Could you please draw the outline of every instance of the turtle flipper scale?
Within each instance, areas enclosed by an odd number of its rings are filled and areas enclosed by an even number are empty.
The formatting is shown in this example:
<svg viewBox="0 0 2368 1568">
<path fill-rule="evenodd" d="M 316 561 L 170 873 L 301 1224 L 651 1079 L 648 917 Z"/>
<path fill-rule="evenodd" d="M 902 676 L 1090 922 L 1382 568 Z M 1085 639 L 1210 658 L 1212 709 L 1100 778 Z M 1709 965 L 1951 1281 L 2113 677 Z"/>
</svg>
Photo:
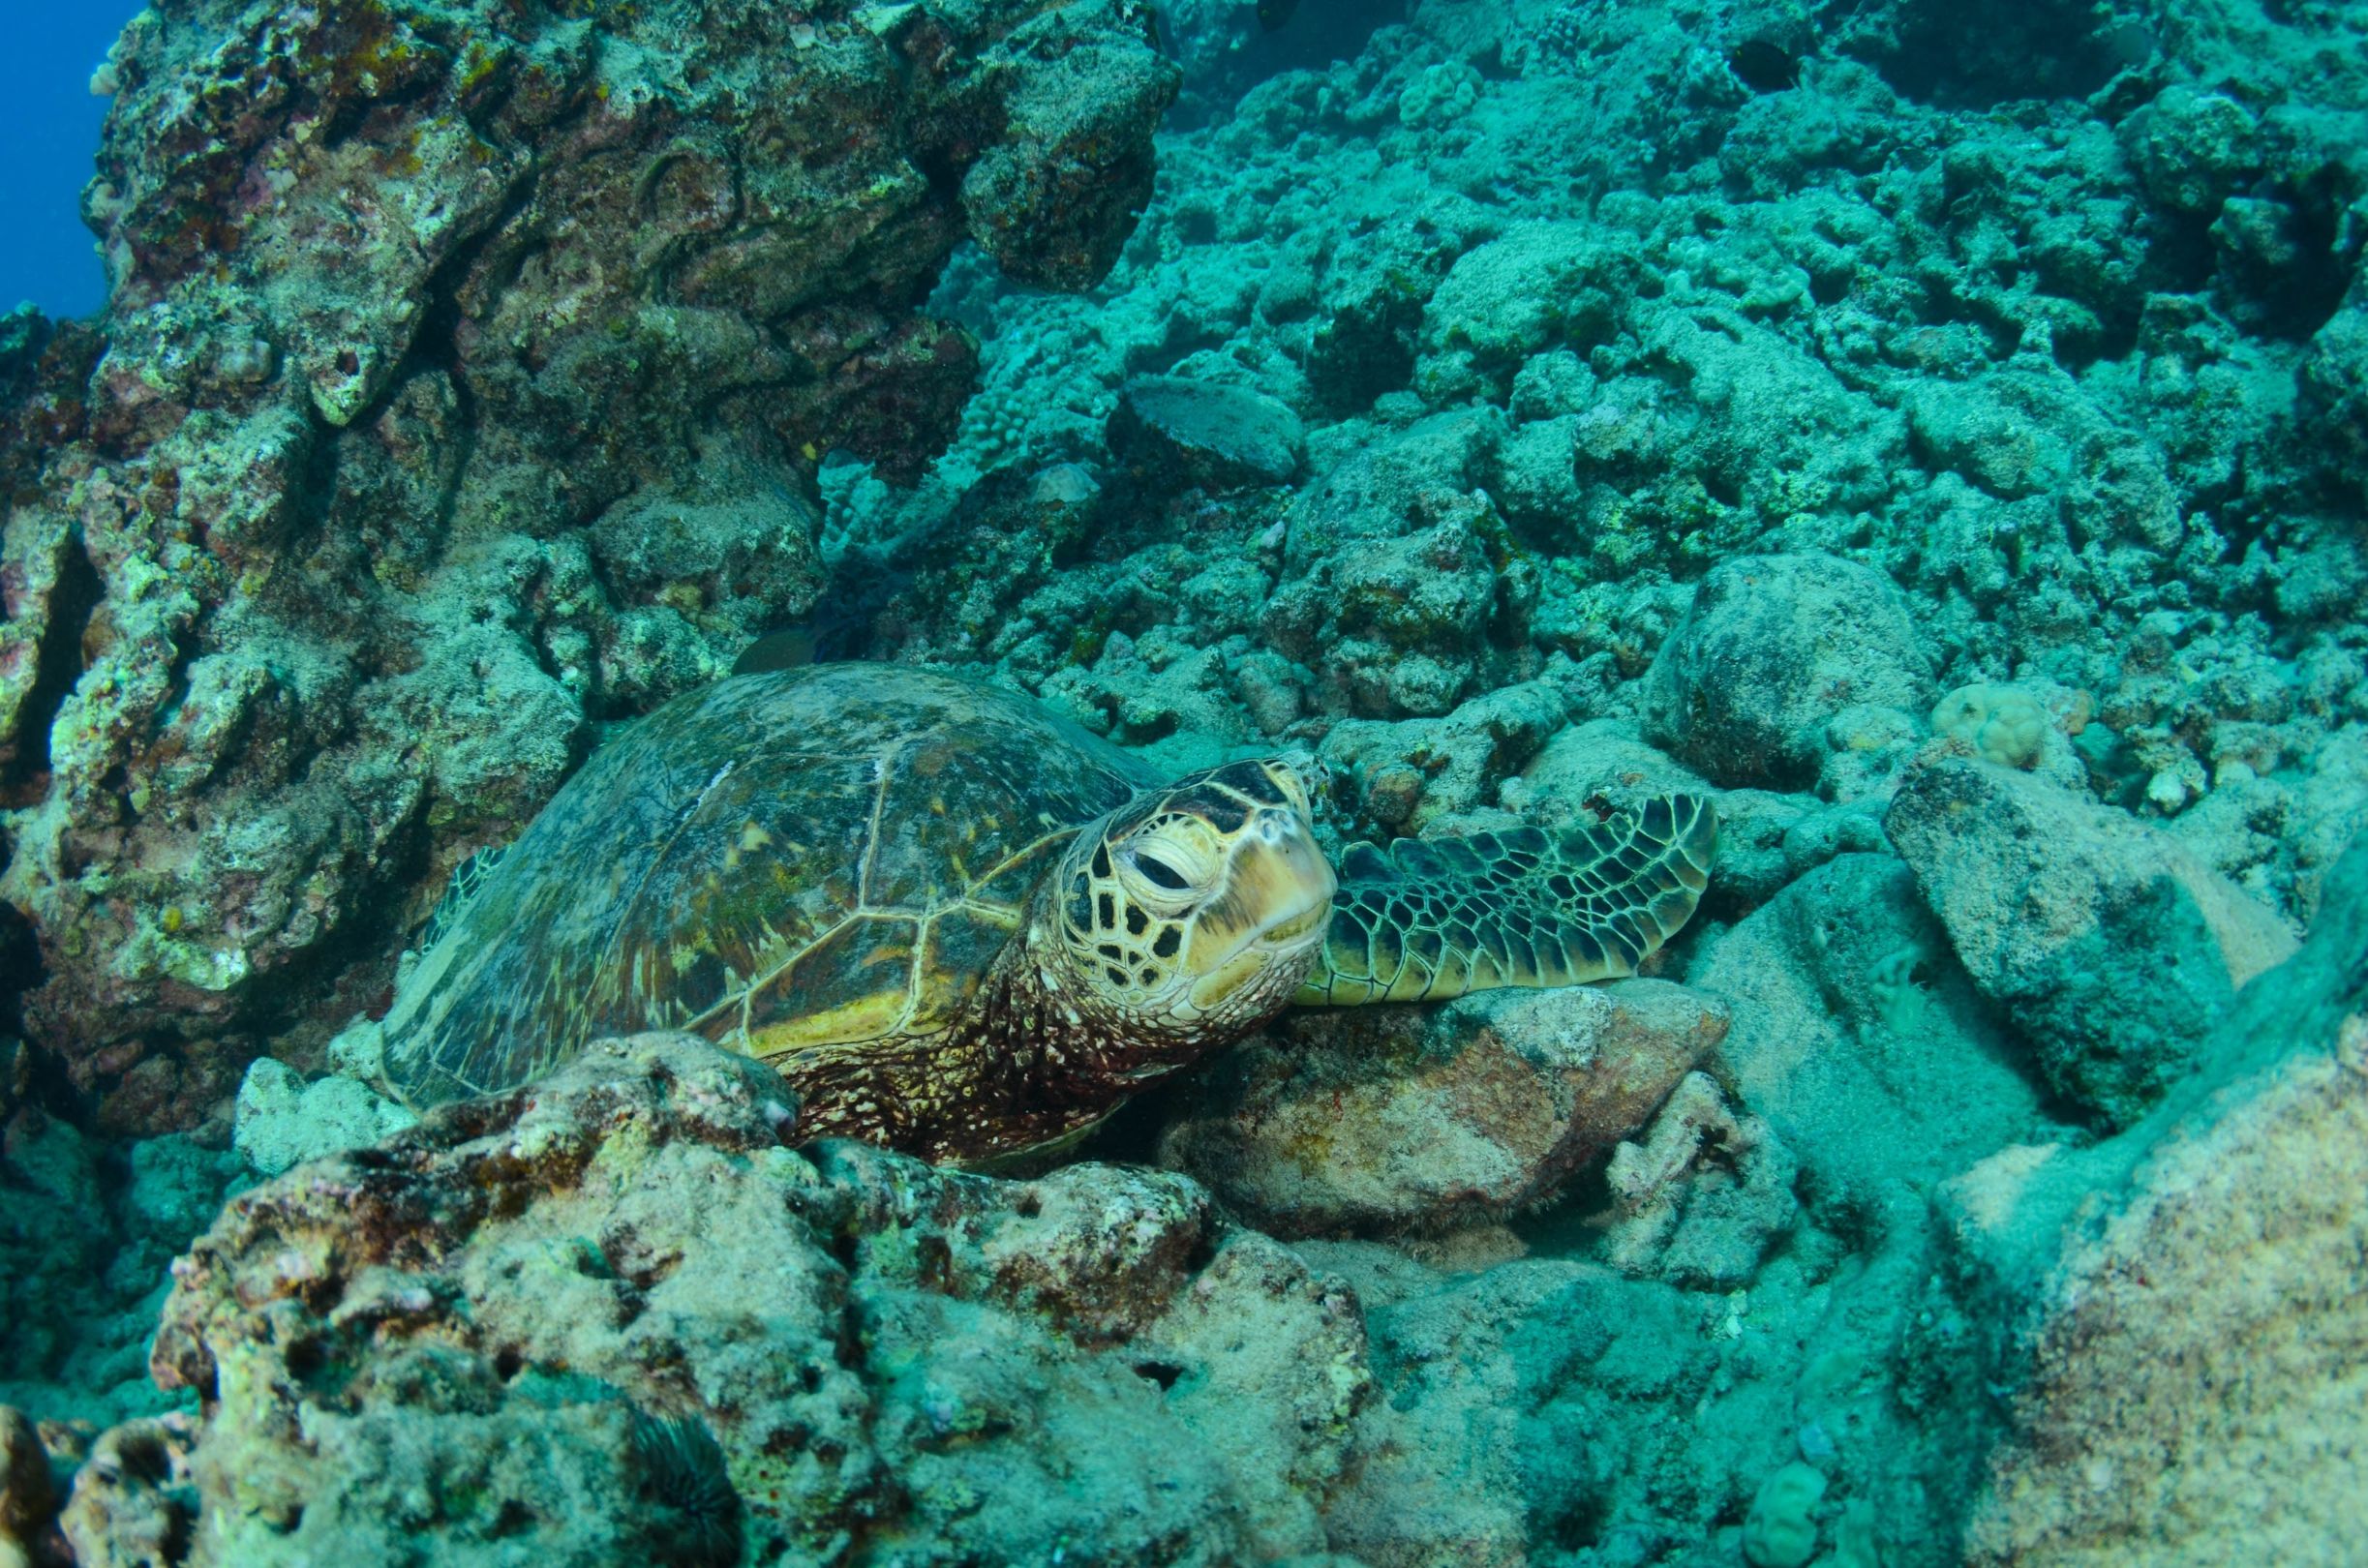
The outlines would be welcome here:
<svg viewBox="0 0 2368 1568">
<path fill-rule="evenodd" d="M 1360 843 L 1343 858 L 1327 940 L 1318 967 L 1294 998 L 1301 1006 L 1439 999 L 1500 986 L 1558 987 L 1630 975 L 1688 920 L 1705 887 L 1717 845 L 1715 809 L 1706 798 L 1672 794 L 1612 817 L 1551 833 L 1532 827 L 1443 840 L 1400 840 L 1386 850 Z"/>
</svg>

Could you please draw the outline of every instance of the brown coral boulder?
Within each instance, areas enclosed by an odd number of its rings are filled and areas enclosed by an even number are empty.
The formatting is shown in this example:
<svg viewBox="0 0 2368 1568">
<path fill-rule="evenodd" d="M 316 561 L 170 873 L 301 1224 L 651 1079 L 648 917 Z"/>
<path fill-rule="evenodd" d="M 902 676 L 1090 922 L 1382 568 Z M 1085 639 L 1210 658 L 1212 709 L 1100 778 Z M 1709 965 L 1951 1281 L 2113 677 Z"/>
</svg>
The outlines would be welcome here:
<svg viewBox="0 0 2368 1568">
<path fill-rule="evenodd" d="M 10 1405 L 0 1404 L 0 1563 L 31 1561 L 31 1543 L 47 1521 L 53 1504 L 53 1490 L 48 1459 L 32 1421 L 24 1413 Z"/>
<path fill-rule="evenodd" d="M 1290 1013 L 1276 1028 L 1237 1048 L 1201 1078 L 1161 1142 L 1164 1162 L 1189 1171 L 1254 1222 L 1286 1236 L 1442 1228 L 1499 1216 L 1546 1200 L 1574 1173 L 1602 1160 L 1640 1127 L 1726 1032 L 1727 1010 L 1716 999 L 1663 980 L 1630 980 L 1604 986 L 1481 993 L 1438 1009 L 1379 1008 Z"/>
<path fill-rule="evenodd" d="M 653 1034 L 607 1043 L 532 1090 L 449 1106 L 379 1147 L 307 1164 L 240 1197 L 181 1263 L 153 1356 L 159 1381 L 199 1393 L 204 1418 L 188 1460 L 195 1563 L 493 1563 L 726 1562 L 821 1554 L 851 1562 L 1025 1561 L 1061 1540 L 1075 1562 L 1226 1563 L 1321 1550 L 1319 1510 L 1350 1462 L 1348 1430 L 1370 1386 L 1356 1299 L 1262 1237 L 1225 1228 L 1197 1186 L 1173 1175 L 1083 1164 L 1030 1183 L 954 1175 L 856 1144 L 790 1148 L 796 1118 L 774 1072 L 689 1037 Z M 86 1532 L 147 1511 L 89 1507 Z"/>
</svg>

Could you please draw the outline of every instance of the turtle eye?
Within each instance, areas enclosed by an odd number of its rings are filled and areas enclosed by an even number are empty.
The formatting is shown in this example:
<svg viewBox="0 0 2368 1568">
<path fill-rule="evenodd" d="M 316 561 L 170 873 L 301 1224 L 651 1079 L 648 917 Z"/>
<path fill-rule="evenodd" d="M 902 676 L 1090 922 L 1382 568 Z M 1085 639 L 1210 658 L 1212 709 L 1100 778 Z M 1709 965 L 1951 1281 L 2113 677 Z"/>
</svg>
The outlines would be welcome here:
<svg viewBox="0 0 2368 1568">
<path fill-rule="evenodd" d="M 1173 891 L 1182 891 L 1191 887 L 1188 879 L 1166 861 L 1152 855 L 1138 852 L 1134 858 L 1134 866 L 1146 880 L 1159 887 Z"/>
<path fill-rule="evenodd" d="M 1174 816 L 1157 821 L 1131 836 L 1115 855 L 1135 894 L 1148 901 L 1154 911 L 1173 909 L 1205 893 L 1221 877 L 1225 859 L 1223 841 L 1196 817 Z"/>
</svg>

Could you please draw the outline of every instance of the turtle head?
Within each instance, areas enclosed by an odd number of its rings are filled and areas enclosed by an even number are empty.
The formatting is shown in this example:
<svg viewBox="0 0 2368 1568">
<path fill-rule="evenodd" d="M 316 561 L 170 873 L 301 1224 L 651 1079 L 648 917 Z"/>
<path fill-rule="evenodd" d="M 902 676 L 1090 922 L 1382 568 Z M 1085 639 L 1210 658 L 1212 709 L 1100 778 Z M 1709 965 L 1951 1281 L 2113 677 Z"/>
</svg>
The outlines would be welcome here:
<svg viewBox="0 0 2368 1568">
<path fill-rule="evenodd" d="M 1121 1035 L 1209 1044 L 1247 1030 L 1287 1004 L 1315 964 L 1328 925 L 1335 877 L 1314 835 L 1310 812 L 1314 769 L 1297 758 L 1234 762 L 1144 793 L 1078 836 L 1063 859 L 1053 890 L 1058 936 L 1047 979 Z"/>
</svg>

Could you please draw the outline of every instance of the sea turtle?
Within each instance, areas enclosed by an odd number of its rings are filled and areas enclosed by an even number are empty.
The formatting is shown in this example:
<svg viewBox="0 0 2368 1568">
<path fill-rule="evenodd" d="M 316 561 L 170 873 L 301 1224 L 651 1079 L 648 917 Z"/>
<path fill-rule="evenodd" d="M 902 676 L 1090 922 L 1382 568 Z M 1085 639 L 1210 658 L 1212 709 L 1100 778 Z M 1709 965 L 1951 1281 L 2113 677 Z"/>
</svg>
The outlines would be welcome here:
<svg viewBox="0 0 2368 1568">
<path fill-rule="evenodd" d="M 549 1070 L 599 1036 L 663 1027 L 687 1029 L 776 1065 L 801 1093 L 803 1129 L 881 1141 L 941 1161 L 977 1162 L 1076 1134 L 1144 1084 L 1251 1032 L 1286 1006 L 1446 997 L 1494 985 L 1561 985 L 1629 974 L 1691 915 L 1715 849 L 1715 813 L 1702 799 L 1675 795 L 1553 834 L 1533 828 L 1349 850 L 1336 876 L 1311 830 L 1312 764 L 1290 757 L 1236 761 L 1169 782 L 1143 761 L 1017 696 L 949 675 L 853 662 L 738 675 L 674 700 L 601 746 L 506 852 L 453 896 L 382 1023 L 383 1077 L 411 1105 L 512 1087 Z"/>
</svg>

